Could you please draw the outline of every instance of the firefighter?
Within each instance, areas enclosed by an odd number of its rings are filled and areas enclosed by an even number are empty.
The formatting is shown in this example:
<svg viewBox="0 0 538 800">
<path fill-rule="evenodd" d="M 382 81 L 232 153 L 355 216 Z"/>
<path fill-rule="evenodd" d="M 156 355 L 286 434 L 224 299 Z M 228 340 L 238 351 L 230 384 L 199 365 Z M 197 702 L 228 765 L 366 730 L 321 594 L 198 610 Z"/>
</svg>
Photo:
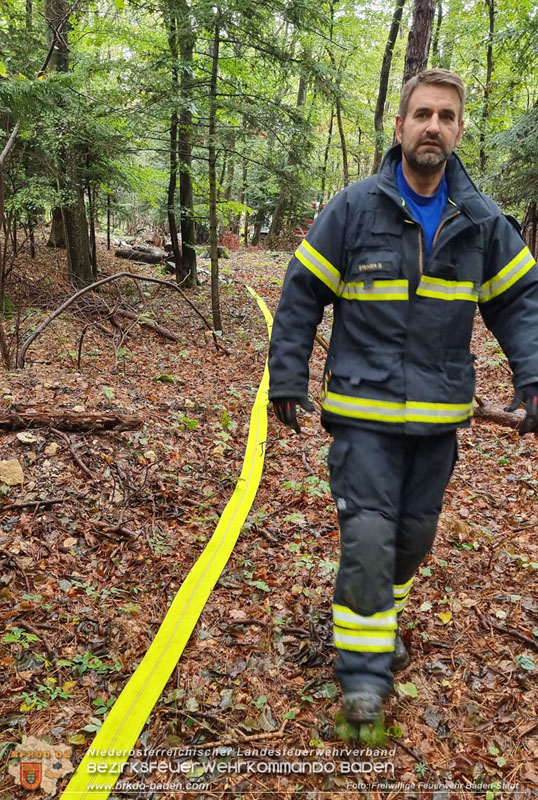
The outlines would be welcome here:
<svg viewBox="0 0 538 800">
<path fill-rule="evenodd" d="M 334 318 L 322 389 L 322 423 L 333 437 L 328 456 L 331 486 L 339 517 L 341 556 L 335 587 L 333 610 L 336 674 L 343 691 L 343 710 L 350 723 L 374 721 L 392 687 L 392 671 L 405 668 L 411 659 L 398 633 L 398 619 L 407 602 L 416 570 L 432 547 L 444 492 L 457 458 L 456 428 L 468 426 L 473 413 L 474 371 L 470 342 L 476 305 L 509 359 L 515 390 L 512 411 L 523 401 L 527 412 L 519 433 L 538 431 L 538 269 L 516 226 L 475 186 L 454 151 L 462 136 L 465 89 L 459 75 L 437 68 L 415 76 L 403 86 L 396 123 L 396 145 L 388 151 L 378 173 L 341 191 L 318 217 L 289 264 L 273 328 L 269 355 L 270 397 L 278 420 L 299 433 L 297 405 L 313 410 L 308 398 L 309 362 L 316 330 L 326 305 L 333 304 Z"/>
</svg>

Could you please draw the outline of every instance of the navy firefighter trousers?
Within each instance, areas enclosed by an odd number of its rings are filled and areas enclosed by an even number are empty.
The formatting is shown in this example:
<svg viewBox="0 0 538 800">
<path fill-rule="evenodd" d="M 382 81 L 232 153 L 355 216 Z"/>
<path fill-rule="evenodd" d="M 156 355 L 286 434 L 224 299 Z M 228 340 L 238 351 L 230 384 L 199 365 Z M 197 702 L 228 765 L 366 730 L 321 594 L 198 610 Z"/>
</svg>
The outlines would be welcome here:
<svg viewBox="0 0 538 800">
<path fill-rule="evenodd" d="M 333 610 L 334 639 L 338 656 L 334 670 L 344 692 L 351 692 L 366 684 L 375 684 L 387 695 L 392 687 L 391 666 L 399 615 L 405 607 L 416 571 L 433 545 L 444 492 L 457 459 L 457 441 L 455 431 L 433 436 L 395 435 L 344 425 L 331 425 L 332 442 L 329 453 L 330 486 L 337 507 L 340 530 L 341 558 L 335 586 Z"/>
</svg>

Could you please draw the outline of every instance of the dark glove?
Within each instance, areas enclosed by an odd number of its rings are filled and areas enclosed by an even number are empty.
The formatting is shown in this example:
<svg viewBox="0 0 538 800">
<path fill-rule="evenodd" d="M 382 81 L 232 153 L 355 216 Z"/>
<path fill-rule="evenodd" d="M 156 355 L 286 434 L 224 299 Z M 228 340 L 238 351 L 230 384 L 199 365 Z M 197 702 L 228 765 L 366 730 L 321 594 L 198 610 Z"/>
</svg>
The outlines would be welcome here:
<svg viewBox="0 0 538 800">
<path fill-rule="evenodd" d="M 530 432 L 538 433 L 538 384 L 530 384 L 517 390 L 516 391 L 510 405 L 505 410 L 513 413 L 524 401 L 526 408 L 526 416 L 518 430 L 520 437 Z"/>
<path fill-rule="evenodd" d="M 279 421 L 289 427 L 297 433 L 301 433 L 301 429 L 297 420 L 297 403 L 305 410 L 311 412 L 315 410 L 314 405 L 306 398 L 277 398 L 273 399 L 273 409 Z"/>
</svg>

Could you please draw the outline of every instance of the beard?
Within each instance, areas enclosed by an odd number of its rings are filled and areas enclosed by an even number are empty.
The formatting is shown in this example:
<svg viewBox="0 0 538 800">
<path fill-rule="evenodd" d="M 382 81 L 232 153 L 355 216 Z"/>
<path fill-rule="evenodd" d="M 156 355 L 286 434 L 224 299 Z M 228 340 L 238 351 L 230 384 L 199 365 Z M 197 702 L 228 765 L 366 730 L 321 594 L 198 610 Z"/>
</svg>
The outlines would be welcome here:
<svg viewBox="0 0 538 800">
<path fill-rule="evenodd" d="M 414 148 L 408 147 L 402 140 L 402 150 L 407 162 L 412 169 L 423 174 L 429 174 L 438 172 L 440 168 L 446 163 L 452 152 L 452 149 L 447 148 L 442 141 L 438 141 L 438 148 L 433 148 L 430 150 L 419 149 L 424 142 L 419 142 Z M 430 137 L 425 141 L 431 141 Z"/>
</svg>

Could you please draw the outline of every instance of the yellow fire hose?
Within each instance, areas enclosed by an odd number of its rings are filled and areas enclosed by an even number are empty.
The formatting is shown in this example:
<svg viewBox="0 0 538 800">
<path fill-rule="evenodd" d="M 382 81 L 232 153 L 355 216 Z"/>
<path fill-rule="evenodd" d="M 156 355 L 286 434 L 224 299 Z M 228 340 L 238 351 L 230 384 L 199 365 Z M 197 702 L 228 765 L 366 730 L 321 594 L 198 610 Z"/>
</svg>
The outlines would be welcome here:
<svg viewBox="0 0 538 800">
<path fill-rule="evenodd" d="M 60 800 L 107 800 L 154 706 L 162 692 L 186 645 L 208 598 L 232 552 L 255 497 L 262 476 L 266 439 L 269 372 L 266 364 L 251 413 L 250 425 L 243 467 L 234 492 L 223 513 L 213 535 L 178 591 L 148 651 L 122 691 L 62 795 Z M 264 301 L 248 286 L 247 290 L 255 298 L 265 318 L 270 336 L 272 323 L 272 317 Z"/>
</svg>

